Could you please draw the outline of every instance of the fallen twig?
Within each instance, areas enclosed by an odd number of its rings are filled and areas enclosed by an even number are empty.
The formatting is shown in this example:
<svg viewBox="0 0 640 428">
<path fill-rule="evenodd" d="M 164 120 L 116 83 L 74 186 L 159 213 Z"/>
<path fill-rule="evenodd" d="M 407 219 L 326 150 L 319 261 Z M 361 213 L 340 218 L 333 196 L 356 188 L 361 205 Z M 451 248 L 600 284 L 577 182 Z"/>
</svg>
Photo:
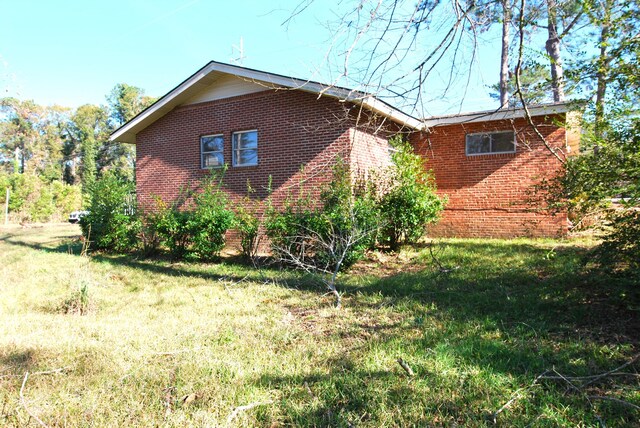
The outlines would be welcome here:
<svg viewBox="0 0 640 428">
<path fill-rule="evenodd" d="M 590 399 L 602 400 L 611 401 L 624 406 L 630 407 L 637 410 L 640 410 L 640 406 L 634 404 L 617 398 L 605 396 L 595 396 L 591 395 L 587 397 Z"/>
<path fill-rule="evenodd" d="M 434 243 L 432 241 L 427 244 L 427 245 L 429 249 L 430 255 L 434 264 L 436 264 L 440 273 L 449 273 L 460 268 L 460 266 L 449 267 L 445 267 L 439 260 L 434 253 L 433 250 Z"/>
<path fill-rule="evenodd" d="M 640 358 L 640 354 L 637 354 L 628 361 L 621 365 L 609 371 L 596 375 L 572 377 L 563 375 L 555 369 L 548 370 L 537 376 L 533 382 L 528 386 L 517 390 L 507 402 L 499 409 L 489 415 L 490 420 L 495 424 L 497 423 L 497 416 L 514 402 L 522 397 L 521 393 L 530 389 L 541 380 L 560 380 L 564 382 L 572 389 L 583 396 L 593 409 L 592 399 L 612 401 L 625 406 L 640 410 L 640 406 L 620 399 L 606 396 L 589 395 L 585 394 L 584 389 L 588 386 L 604 378 L 611 376 L 639 376 L 635 373 L 620 373 L 621 370 L 637 362 Z M 600 420 L 599 415 L 595 416 Z M 581 383 L 575 384 L 578 382 L 585 382 Z M 602 425 L 604 426 L 603 420 Z"/>
<path fill-rule="evenodd" d="M 601 374 L 596 376 L 594 379 L 584 384 L 583 387 L 596 382 L 598 380 L 608 376 L 621 370 L 633 364 L 640 359 L 640 354 L 636 354 L 633 358 L 620 366 L 607 372 Z"/>
<path fill-rule="evenodd" d="M 527 391 L 536 385 L 540 379 L 542 379 L 549 371 L 547 370 L 535 378 L 533 382 L 529 385 L 523 388 L 518 389 L 506 403 L 497 410 L 489 415 L 490 420 L 493 424 L 497 424 L 497 416 L 502 412 L 508 408 L 516 401 L 522 397 L 521 393 Z"/>
<path fill-rule="evenodd" d="M 202 348 L 198 347 L 194 347 L 196 348 L 188 348 L 169 351 L 159 352 L 154 352 L 149 355 L 158 356 L 169 356 L 179 354 L 181 353 L 194 352 Z"/>
<path fill-rule="evenodd" d="M 36 420 L 42 427 L 48 428 L 48 426 L 35 414 L 30 410 L 26 403 L 24 396 L 24 390 L 28 379 L 30 374 L 26 372 L 19 392 L 20 402 L 29 416 Z M 43 371 L 31 373 L 31 376 L 36 375 L 45 375 L 61 373 L 68 370 L 68 367 L 65 367 L 47 371 Z"/>
<path fill-rule="evenodd" d="M 401 358 L 398 358 L 397 362 L 407 374 L 407 375 L 411 377 L 414 376 L 414 373 L 410 366 Z"/>
<path fill-rule="evenodd" d="M 242 406 L 236 407 L 227 419 L 227 425 L 230 425 L 233 420 L 240 412 L 252 409 L 252 408 L 273 403 L 273 400 L 266 400 L 268 401 L 250 403 L 250 404 Z"/>
<path fill-rule="evenodd" d="M 545 376 L 541 379 L 548 380 L 567 380 L 580 382 L 581 381 L 595 381 L 604 377 L 601 375 L 579 376 L 572 377 L 566 376 L 559 376 Z M 614 372 L 607 375 L 608 376 L 618 376 L 625 377 L 623 376 L 634 377 L 640 377 L 640 373 L 620 372 Z M 595 382 L 589 382 L 590 384 Z"/>
</svg>

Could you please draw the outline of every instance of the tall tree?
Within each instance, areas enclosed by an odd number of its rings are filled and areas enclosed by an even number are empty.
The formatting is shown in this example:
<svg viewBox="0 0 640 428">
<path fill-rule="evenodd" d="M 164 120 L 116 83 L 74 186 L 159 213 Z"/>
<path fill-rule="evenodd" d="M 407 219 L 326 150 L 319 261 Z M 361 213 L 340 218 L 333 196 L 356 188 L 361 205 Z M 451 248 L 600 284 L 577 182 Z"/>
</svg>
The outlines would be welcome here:
<svg viewBox="0 0 640 428">
<path fill-rule="evenodd" d="M 565 100 L 565 87 L 563 63 L 561 52 L 561 43 L 582 20 L 584 14 L 580 2 L 575 0 L 546 0 L 547 40 L 545 44 L 546 52 L 549 58 L 552 84 L 553 98 L 554 102 L 560 102 Z"/>
<path fill-rule="evenodd" d="M 40 175 L 46 175 L 50 180 L 60 178 L 62 171 L 62 149 L 61 130 L 68 119 L 68 109 L 59 106 L 45 107 L 40 106 L 31 101 L 21 101 L 14 98 L 2 98 L 0 102 L 0 112 L 4 117 L 0 130 L 1 134 L 0 155 L 5 161 L 14 157 L 16 166 L 14 172 L 22 173 L 27 172 Z"/>
<path fill-rule="evenodd" d="M 537 63 L 527 63 L 522 66 L 520 70 L 520 88 L 526 105 L 542 104 L 549 99 L 549 71 L 547 67 Z M 516 85 L 515 73 L 509 73 L 506 89 L 507 94 L 515 94 L 518 89 Z M 489 87 L 493 91 L 489 94 L 492 99 L 501 100 L 501 81 Z M 509 97 L 507 101 L 508 108 L 523 107 L 519 97 Z"/>
<path fill-rule="evenodd" d="M 154 102 L 156 99 L 152 97 L 146 96 L 143 89 L 124 83 L 118 83 L 112 90 L 107 98 L 110 109 L 110 116 L 111 124 L 114 128 L 120 126 L 132 118 Z"/>
<path fill-rule="evenodd" d="M 501 52 L 500 77 L 499 82 L 500 108 L 506 108 L 509 104 L 509 58 L 510 36 L 511 16 L 512 0 L 501 0 L 502 10 L 502 29 Z"/>
<path fill-rule="evenodd" d="M 115 86 L 107 97 L 109 110 L 109 125 L 112 131 L 125 123 L 153 103 L 156 99 L 145 95 L 143 89 L 123 83 L 120 83 Z M 98 169 L 117 169 L 124 173 L 132 178 L 134 169 L 135 157 L 134 147 L 132 145 L 106 141 L 100 149 L 98 157 L 102 161 Z"/>
<path fill-rule="evenodd" d="M 636 0 L 586 0 L 584 5 L 591 29 L 589 36 L 595 40 L 597 54 L 593 57 L 584 59 L 578 64 L 577 77 L 595 87 L 594 110 L 595 123 L 594 131 L 597 138 L 604 138 L 609 124 L 608 116 L 612 111 L 612 107 L 619 111 L 623 109 L 638 111 L 638 79 L 637 64 L 640 42 L 640 3 Z"/>
<path fill-rule="evenodd" d="M 107 141 L 108 135 L 110 129 L 108 125 L 108 109 L 104 106 L 97 106 L 88 104 L 79 107 L 71 118 L 70 123 L 67 129 L 67 143 L 68 159 L 69 165 L 74 171 L 77 176 L 85 189 L 95 180 L 98 170 L 98 153 L 100 146 Z"/>
</svg>

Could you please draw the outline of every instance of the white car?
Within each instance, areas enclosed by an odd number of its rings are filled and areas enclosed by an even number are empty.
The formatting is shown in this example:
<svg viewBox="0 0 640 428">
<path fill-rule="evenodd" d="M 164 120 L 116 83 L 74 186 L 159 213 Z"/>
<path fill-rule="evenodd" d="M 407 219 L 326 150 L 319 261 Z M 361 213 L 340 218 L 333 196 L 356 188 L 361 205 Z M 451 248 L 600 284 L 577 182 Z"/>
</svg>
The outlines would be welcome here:
<svg viewBox="0 0 640 428">
<path fill-rule="evenodd" d="M 82 217 L 86 216 L 90 212 L 88 211 L 73 211 L 69 216 L 69 217 L 68 221 L 73 224 L 78 223 Z"/>
</svg>

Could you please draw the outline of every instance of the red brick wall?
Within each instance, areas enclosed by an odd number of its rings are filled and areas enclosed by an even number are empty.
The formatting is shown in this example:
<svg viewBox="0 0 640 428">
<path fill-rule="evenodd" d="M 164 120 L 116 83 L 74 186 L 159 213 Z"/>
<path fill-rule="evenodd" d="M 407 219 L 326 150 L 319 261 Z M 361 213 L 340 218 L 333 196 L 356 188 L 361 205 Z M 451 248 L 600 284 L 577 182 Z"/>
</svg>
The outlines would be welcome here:
<svg viewBox="0 0 640 428">
<path fill-rule="evenodd" d="M 428 159 L 428 167 L 433 169 L 439 193 L 449 198 L 441 220 L 428 231 L 430 236 L 485 237 L 506 237 L 529 236 L 539 237 L 564 235 L 567 231 L 566 214 L 552 215 L 546 212 L 532 212 L 532 206 L 525 203 L 532 186 L 544 177 L 549 178 L 558 172 L 561 164 L 545 147 L 523 119 L 462 124 L 433 127 L 428 134 L 414 135 L 412 139 L 417 152 Z M 515 130 L 517 137 L 516 153 L 467 156 L 465 152 L 465 134 L 470 133 Z M 534 118 L 546 140 L 555 146 L 563 148 L 566 144 L 564 128 L 553 125 L 551 119 Z M 563 116 L 557 115 L 553 121 L 562 120 Z"/>
<path fill-rule="evenodd" d="M 339 155 L 348 160 L 350 153 L 350 121 L 346 119 L 345 105 L 336 100 L 298 91 L 266 91 L 247 95 L 177 108 L 137 134 L 137 184 L 139 201 L 143 207 L 152 207 L 154 195 L 171 202 L 177 195 L 181 186 L 189 186 L 200 181 L 209 172 L 200 168 L 200 135 L 224 134 L 224 162 L 231 164 L 231 141 L 233 132 L 252 129 L 258 129 L 258 165 L 247 167 L 229 167 L 224 176 L 224 187 L 235 201 L 247 195 L 247 179 L 256 191 L 256 198 L 266 198 L 269 179 L 271 175 L 274 202 L 279 203 L 290 194 L 297 195 L 300 183 L 316 197 L 323 184 L 330 180 L 332 166 Z"/>
<path fill-rule="evenodd" d="M 390 131 L 381 132 L 377 132 L 364 128 L 357 128 L 352 130 L 352 140 L 351 163 L 352 174 L 355 179 L 367 179 L 372 177 L 377 172 L 387 167 L 391 164 L 391 160 L 388 141 L 390 136 Z"/>
</svg>

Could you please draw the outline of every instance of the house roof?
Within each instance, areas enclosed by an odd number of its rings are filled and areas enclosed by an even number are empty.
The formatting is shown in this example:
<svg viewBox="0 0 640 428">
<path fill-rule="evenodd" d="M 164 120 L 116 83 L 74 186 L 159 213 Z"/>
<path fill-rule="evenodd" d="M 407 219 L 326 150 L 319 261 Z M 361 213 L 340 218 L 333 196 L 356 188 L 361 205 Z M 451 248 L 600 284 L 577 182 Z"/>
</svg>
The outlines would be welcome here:
<svg viewBox="0 0 640 428">
<path fill-rule="evenodd" d="M 135 144 L 137 133 L 141 131 L 176 107 L 188 102 L 192 98 L 210 86 L 218 78 L 225 75 L 235 76 L 244 79 L 248 82 L 259 83 L 267 89 L 286 88 L 300 90 L 345 101 L 349 101 L 382 115 L 395 122 L 416 130 L 424 129 L 424 125 L 421 121 L 366 93 L 312 81 L 257 70 L 238 66 L 211 61 L 147 108 L 112 133 L 109 140 Z"/>
<path fill-rule="evenodd" d="M 438 126 L 488 121 L 505 120 L 520 118 L 525 118 L 525 108 L 510 108 L 508 109 L 497 109 L 451 115 L 435 116 L 423 119 L 422 122 L 425 128 L 429 128 Z M 558 103 L 529 106 L 528 110 L 531 117 L 544 116 L 569 112 L 575 110 L 577 101 L 559 102 Z"/>
</svg>

